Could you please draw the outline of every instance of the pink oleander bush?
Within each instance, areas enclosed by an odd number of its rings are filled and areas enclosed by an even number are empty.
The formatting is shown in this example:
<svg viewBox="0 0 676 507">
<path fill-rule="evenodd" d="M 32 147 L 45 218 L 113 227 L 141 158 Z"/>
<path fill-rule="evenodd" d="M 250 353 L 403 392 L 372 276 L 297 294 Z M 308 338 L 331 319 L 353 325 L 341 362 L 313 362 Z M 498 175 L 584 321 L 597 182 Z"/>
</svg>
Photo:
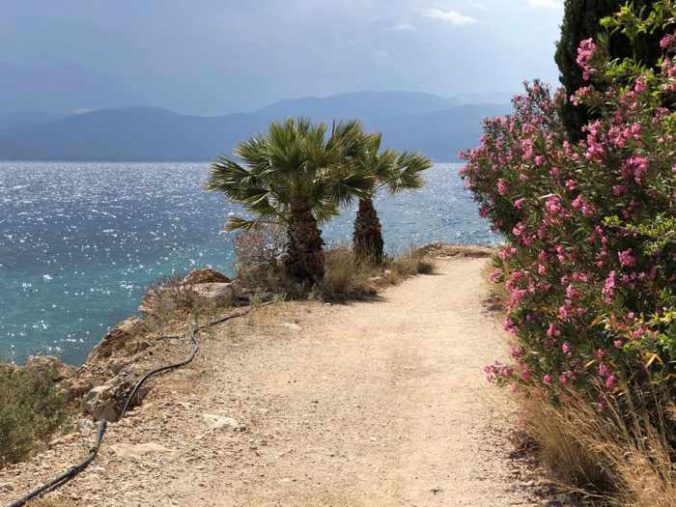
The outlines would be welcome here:
<svg viewBox="0 0 676 507">
<path fill-rule="evenodd" d="M 602 414 L 611 400 L 622 405 L 623 395 L 632 390 L 674 393 L 674 363 L 676 356 L 676 227 L 675 211 L 676 135 L 676 36 L 669 16 L 654 16 L 646 20 L 631 18 L 632 26 L 620 16 L 605 23 L 630 32 L 634 28 L 667 30 L 661 44 L 664 55 L 657 73 L 629 61 L 608 61 L 602 37 L 598 43 L 591 39 L 581 42 L 577 60 L 590 84 L 567 97 L 562 89 L 552 97 L 548 88 L 537 81 L 526 85 L 526 95 L 513 99 L 514 114 L 485 121 L 481 146 L 462 154 L 467 162 L 461 173 L 480 206 L 480 212 L 507 241 L 499 250 L 494 281 L 504 283 L 508 295 L 506 329 L 515 337 L 511 364 L 496 363 L 485 368 L 488 378 L 497 382 L 542 387 L 553 401 L 572 394 L 586 398 Z M 569 142 L 557 110 L 565 99 L 586 104 L 593 113 L 580 142 Z"/>
</svg>

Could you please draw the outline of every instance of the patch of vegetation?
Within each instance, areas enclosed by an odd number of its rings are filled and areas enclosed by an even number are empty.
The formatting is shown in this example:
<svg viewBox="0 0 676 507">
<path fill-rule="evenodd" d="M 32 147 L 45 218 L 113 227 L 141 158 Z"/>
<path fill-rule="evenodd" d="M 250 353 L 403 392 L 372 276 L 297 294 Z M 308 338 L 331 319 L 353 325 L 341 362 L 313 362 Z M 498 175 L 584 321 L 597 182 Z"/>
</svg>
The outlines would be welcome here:
<svg viewBox="0 0 676 507">
<path fill-rule="evenodd" d="M 654 399 L 660 399 L 657 405 L 667 407 L 672 404 L 665 390 L 661 389 L 651 392 L 649 401 L 635 394 L 630 401 L 632 409 L 628 418 L 626 409 L 617 403 L 610 404 L 606 413 L 600 414 L 583 398 L 573 394 L 558 404 L 553 404 L 544 390 L 534 387 L 521 392 L 520 401 L 522 419 L 529 446 L 534 445 L 538 457 L 558 483 L 585 500 L 586 505 L 630 505 L 638 507 L 670 507 L 676 495 L 676 483 L 672 466 L 668 436 L 669 414 L 660 414 L 654 419 Z"/>
<path fill-rule="evenodd" d="M 65 420 L 68 414 L 65 397 L 59 390 L 55 382 L 57 375 L 56 370 L 17 367 L 0 363 L 0 468 L 9 463 L 17 462 L 23 459 L 41 442 L 48 438 Z"/>
<path fill-rule="evenodd" d="M 238 161 L 220 157 L 212 166 L 206 189 L 221 192 L 230 200 L 245 206 L 254 218 L 231 217 L 226 227 L 230 230 L 251 230 L 273 226 L 285 231 L 282 251 L 269 261 L 249 263 L 239 261 L 241 277 L 250 276 L 269 284 L 271 277 L 293 286 L 293 291 L 308 294 L 337 281 L 325 280 L 327 258 L 319 224 L 338 215 L 342 206 L 354 200 L 359 199 L 358 213 L 355 220 L 352 249 L 363 263 L 382 264 L 384 247 L 380 222 L 372 199 L 380 189 L 392 194 L 424 185 L 421 173 L 433 165 L 430 160 L 418 154 L 381 149 L 382 136 L 377 133 L 366 133 L 357 120 L 335 123 L 330 130 L 324 123 L 314 123 L 306 119 L 289 119 L 283 122 L 271 122 L 267 132 L 240 144 L 236 150 Z M 241 240 L 242 245 L 249 244 L 250 253 L 245 256 L 257 260 L 257 254 L 272 253 L 255 236 Z"/>
</svg>

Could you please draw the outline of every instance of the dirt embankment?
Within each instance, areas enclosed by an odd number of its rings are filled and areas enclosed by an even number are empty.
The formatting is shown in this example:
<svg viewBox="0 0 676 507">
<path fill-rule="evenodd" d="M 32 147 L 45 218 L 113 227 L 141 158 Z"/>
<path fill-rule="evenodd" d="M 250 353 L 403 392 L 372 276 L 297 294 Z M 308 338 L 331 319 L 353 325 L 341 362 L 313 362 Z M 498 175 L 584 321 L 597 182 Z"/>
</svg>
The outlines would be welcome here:
<svg viewBox="0 0 676 507">
<path fill-rule="evenodd" d="M 75 481 L 49 496 L 54 505 L 99 506 L 178 505 L 182 506 L 297 505 L 355 506 L 360 505 L 459 505 L 476 506 L 537 505 L 530 476 L 508 457 L 511 450 L 508 438 L 512 409 L 506 393 L 486 384 L 481 368 L 503 353 L 504 339 L 498 322 L 482 306 L 488 290 L 481 275 L 487 259 L 444 254 L 433 275 L 416 277 L 386 290 L 374 301 L 343 305 L 312 303 L 275 304 L 217 327 L 201 337 L 200 355 L 189 367 L 154 381 L 150 395 L 128 418 L 112 424 L 96 463 Z M 79 459 L 90 437 L 71 436 L 29 462 L 0 471 L 0 505 Z M 173 343 L 170 347 L 187 349 L 187 344 Z"/>
</svg>

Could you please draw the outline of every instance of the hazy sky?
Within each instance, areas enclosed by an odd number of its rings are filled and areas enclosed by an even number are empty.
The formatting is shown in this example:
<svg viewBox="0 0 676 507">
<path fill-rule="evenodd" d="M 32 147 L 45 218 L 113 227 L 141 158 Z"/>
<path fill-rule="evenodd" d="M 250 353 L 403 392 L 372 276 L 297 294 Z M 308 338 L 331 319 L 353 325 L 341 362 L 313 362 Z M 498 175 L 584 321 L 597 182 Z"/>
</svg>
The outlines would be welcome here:
<svg viewBox="0 0 676 507">
<path fill-rule="evenodd" d="M 0 111 L 33 110 L 75 110 L 132 105 L 151 105 L 189 113 L 214 114 L 255 108 L 281 99 L 364 90 L 424 91 L 440 95 L 519 90 L 521 81 L 537 77 L 556 83 L 557 71 L 552 59 L 562 13 L 560 0 L 0 0 Z"/>
</svg>

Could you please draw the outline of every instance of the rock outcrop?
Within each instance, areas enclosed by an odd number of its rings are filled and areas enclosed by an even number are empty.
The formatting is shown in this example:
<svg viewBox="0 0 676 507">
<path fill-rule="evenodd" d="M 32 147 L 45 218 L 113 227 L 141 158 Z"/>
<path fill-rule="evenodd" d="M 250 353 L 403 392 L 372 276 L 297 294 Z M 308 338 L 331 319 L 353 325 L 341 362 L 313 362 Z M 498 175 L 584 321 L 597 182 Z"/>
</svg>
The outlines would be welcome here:
<svg viewBox="0 0 676 507">
<path fill-rule="evenodd" d="M 191 272 L 183 279 L 182 284 L 187 285 L 218 283 L 230 283 L 232 280 L 223 274 L 212 269 L 207 268 L 205 269 L 199 269 Z"/>
<path fill-rule="evenodd" d="M 140 319 L 136 317 L 130 317 L 116 326 L 105 335 L 99 344 L 93 348 L 88 357 L 88 362 L 94 362 L 101 359 L 110 357 L 115 352 L 129 347 L 131 342 L 148 331 L 146 324 Z M 131 347 L 137 351 L 138 347 Z M 130 353 L 137 353 L 133 351 Z"/>
</svg>

